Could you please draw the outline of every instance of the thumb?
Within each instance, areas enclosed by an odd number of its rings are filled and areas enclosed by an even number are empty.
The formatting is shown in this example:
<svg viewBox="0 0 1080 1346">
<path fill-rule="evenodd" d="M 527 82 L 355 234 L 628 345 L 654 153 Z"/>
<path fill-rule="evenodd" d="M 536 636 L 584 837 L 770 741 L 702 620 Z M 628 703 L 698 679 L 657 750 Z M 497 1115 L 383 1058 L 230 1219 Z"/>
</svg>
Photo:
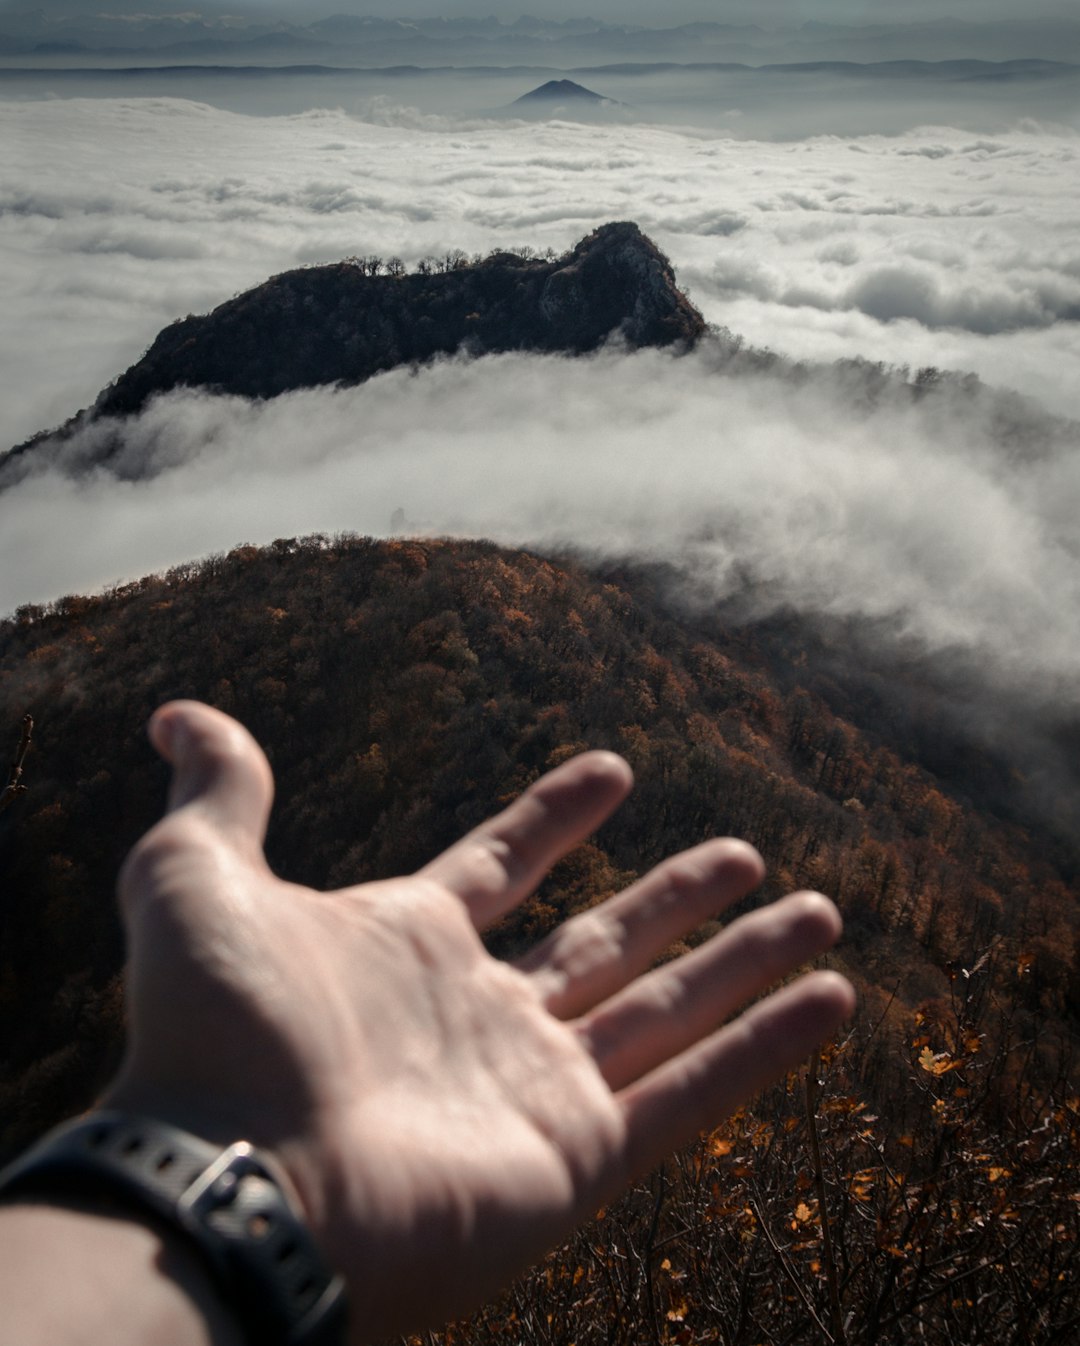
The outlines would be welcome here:
<svg viewBox="0 0 1080 1346">
<path fill-rule="evenodd" d="M 272 772 L 263 751 L 244 727 L 222 712 L 195 701 L 174 701 L 160 708 L 149 721 L 149 737 L 156 750 L 174 769 L 168 797 L 168 813 L 195 809 L 211 824 L 261 848 L 265 835 L 273 794 Z"/>
</svg>

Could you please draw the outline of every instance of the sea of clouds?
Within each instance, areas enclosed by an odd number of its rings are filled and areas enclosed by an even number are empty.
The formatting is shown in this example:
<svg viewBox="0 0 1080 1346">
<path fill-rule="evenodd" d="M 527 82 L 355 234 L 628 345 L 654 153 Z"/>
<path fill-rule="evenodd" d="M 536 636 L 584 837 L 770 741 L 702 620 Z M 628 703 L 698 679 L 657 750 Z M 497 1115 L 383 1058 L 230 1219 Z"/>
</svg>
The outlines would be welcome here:
<svg viewBox="0 0 1080 1346">
<path fill-rule="evenodd" d="M 0 287 L 0 363 L 7 373 L 0 443 L 13 444 L 82 408 L 175 317 L 205 310 L 278 271 L 361 253 L 403 257 L 526 245 L 562 250 L 608 219 L 635 219 L 672 259 L 680 282 L 708 318 L 788 357 L 769 372 L 735 373 L 712 345 L 691 356 L 610 350 L 588 360 L 513 355 L 392 372 L 356 389 L 304 391 L 261 405 L 189 391 L 162 398 L 126 428 L 129 454 L 148 454 L 165 471 L 143 483 L 41 474 L 0 495 L 0 612 L 149 572 L 242 542 L 317 531 L 387 534 L 399 508 L 412 530 L 670 560 L 690 576 L 695 594 L 725 596 L 748 577 L 799 610 L 889 619 L 924 646 L 984 662 L 987 677 L 1051 705 L 1076 707 L 1080 624 L 1080 452 L 1068 426 L 1021 446 L 1001 434 L 999 402 L 955 396 L 917 402 L 897 392 L 868 403 L 856 385 L 831 372 L 795 378 L 790 362 L 850 358 L 968 370 L 1060 417 L 1080 417 L 1080 134 L 1030 123 L 985 136 L 938 126 L 891 136 L 828 136 L 783 143 L 737 139 L 715 130 L 449 120 L 378 101 L 358 116 L 329 110 L 262 119 L 169 98 L 0 103 Z"/>
</svg>

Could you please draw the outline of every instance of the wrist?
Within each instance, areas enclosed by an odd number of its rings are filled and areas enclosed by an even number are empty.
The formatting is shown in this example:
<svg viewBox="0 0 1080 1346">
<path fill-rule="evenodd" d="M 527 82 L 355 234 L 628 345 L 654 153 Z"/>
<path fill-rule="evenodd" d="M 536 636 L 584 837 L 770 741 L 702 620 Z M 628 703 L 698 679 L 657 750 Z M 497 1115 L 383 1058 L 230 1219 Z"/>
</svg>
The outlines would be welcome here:
<svg viewBox="0 0 1080 1346">
<path fill-rule="evenodd" d="M 264 1346 L 336 1346 L 344 1338 L 344 1284 L 327 1269 L 299 1213 L 292 1187 L 273 1159 L 241 1140 L 225 1148 L 157 1119 L 103 1111 L 57 1129 L 0 1175 L 0 1194 L 4 1199 L 83 1204 L 102 1215 L 126 1210 L 180 1240 L 200 1262 L 221 1301 L 237 1320 L 247 1341 Z"/>
<path fill-rule="evenodd" d="M 105 1209 L 100 1203 L 70 1195 L 38 1199 L 28 1195 L 0 1201 L 0 1301 L 4 1306 L 4 1337 L 23 1346 L 98 1346 L 105 1340 L 116 1346 L 141 1346 L 148 1341 L 164 1346 L 245 1346 L 240 1327 L 221 1299 L 201 1261 L 184 1239 L 132 1209 Z"/>
<path fill-rule="evenodd" d="M 150 1071 L 136 1071 L 128 1061 L 98 1103 L 99 1110 L 156 1119 L 224 1150 L 241 1138 L 250 1142 L 273 1163 L 276 1176 L 302 1220 L 323 1249 L 323 1233 L 327 1218 L 328 1194 L 337 1184 L 323 1173 L 322 1149 L 305 1125 L 303 1116 L 291 1107 L 280 1116 L 265 1097 L 255 1103 L 245 1095 L 233 1101 L 221 1087 L 220 1081 L 198 1080 L 196 1089 L 175 1090 L 169 1081 L 158 1081 Z"/>
</svg>

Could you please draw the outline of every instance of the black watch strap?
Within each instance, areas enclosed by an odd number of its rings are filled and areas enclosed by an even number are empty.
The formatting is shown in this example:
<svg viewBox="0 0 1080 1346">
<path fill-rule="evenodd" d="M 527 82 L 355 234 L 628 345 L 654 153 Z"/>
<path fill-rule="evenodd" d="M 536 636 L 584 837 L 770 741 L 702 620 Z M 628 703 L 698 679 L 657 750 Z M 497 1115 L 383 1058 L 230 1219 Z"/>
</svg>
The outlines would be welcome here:
<svg viewBox="0 0 1080 1346">
<path fill-rule="evenodd" d="M 0 1174 L 0 1196 L 98 1193 L 120 1197 L 183 1232 L 201 1253 L 223 1302 L 233 1311 L 252 1346 L 341 1346 L 345 1338 L 345 1283 L 327 1268 L 312 1236 L 289 1197 L 286 1181 L 274 1162 L 243 1141 L 224 1149 L 157 1120 L 102 1111 L 55 1129 Z"/>
</svg>

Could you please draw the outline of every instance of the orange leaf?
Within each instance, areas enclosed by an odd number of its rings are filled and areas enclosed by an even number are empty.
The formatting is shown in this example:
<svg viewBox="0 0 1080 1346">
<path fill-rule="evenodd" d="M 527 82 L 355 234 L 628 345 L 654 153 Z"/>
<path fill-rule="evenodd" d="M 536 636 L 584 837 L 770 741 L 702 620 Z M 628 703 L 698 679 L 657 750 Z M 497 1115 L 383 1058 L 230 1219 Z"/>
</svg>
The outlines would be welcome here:
<svg viewBox="0 0 1080 1346">
<path fill-rule="evenodd" d="M 936 1069 L 938 1062 L 929 1045 L 924 1045 L 919 1055 L 918 1062 L 922 1069 L 927 1072 L 933 1074 L 938 1074 L 941 1072 Z"/>
<path fill-rule="evenodd" d="M 923 1070 L 935 1076 L 940 1076 L 959 1067 L 962 1063 L 951 1059 L 947 1053 L 934 1054 L 928 1045 L 921 1052 L 918 1058 L 918 1063 Z"/>
</svg>

